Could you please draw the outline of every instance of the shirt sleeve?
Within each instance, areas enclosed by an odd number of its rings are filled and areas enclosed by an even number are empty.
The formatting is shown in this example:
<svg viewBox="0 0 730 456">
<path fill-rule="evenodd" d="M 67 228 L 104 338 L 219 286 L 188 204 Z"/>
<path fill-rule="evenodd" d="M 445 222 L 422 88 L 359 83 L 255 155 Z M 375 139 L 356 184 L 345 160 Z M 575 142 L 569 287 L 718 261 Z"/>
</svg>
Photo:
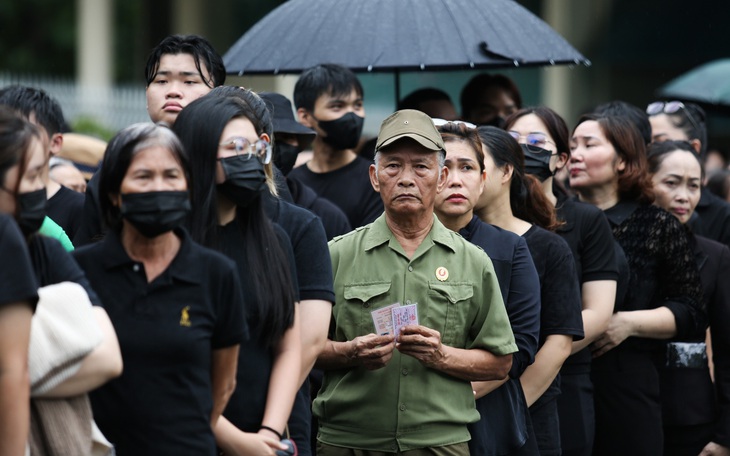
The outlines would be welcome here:
<svg viewBox="0 0 730 456">
<path fill-rule="evenodd" d="M 307 224 L 302 235 L 293 246 L 294 257 L 296 265 L 296 272 L 299 289 L 299 300 L 321 300 L 334 302 L 333 279 L 332 269 L 326 235 L 322 224 L 318 217 L 313 217 Z"/>
<path fill-rule="evenodd" d="M 679 221 L 669 213 L 659 212 L 659 218 L 656 228 L 655 234 L 657 238 L 654 245 L 660 253 L 658 282 L 660 287 L 659 296 L 664 297 L 662 305 L 667 307 L 674 315 L 677 329 L 676 340 L 683 340 L 704 333 L 707 323 L 706 313 L 702 301 L 702 292 L 698 269 L 693 253 L 690 248 L 687 235 Z"/>
<path fill-rule="evenodd" d="M 83 287 L 93 305 L 103 307 L 103 304 L 93 289 L 84 272 L 68 251 L 56 239 L 50 238 L 44 238 L 37 241 L 42 242 L 41 248 L 45 249 L 44 259 L 43 261 L 47 263 L 42 274 L 46 276 L 44 281 L 42 278 L 42 286 L 60 283 L 65 281 L 77 283 Z"/>
<path fill-rule="evenodd" d="M 591 216 L 585 218 L 585 224 L 581 231 L 582 235 L 581 272 L 580 283 L 603 280 L 618 280 L 618 274 L 617 265 L 615 256 L 614 239 L 610 226 L 605 216 L 598 210 L 595 212 L 590 212 Z"/>
<path fill-rule="evenodd" d="M 513 356 L 513 361 L 510 373 L 511 378 L 519 378 L 526 368 L 534 361 L 534 357 L 538 349 L 538 344 L 540 329 L 540 310 L 541 306 L 539 278 L 525 240 L 521 236 L 513 254 L 511 279 L 506 306 L 518 351 Z"/>
<path fill-rule="evenodd" d="M 0 219 L 0 250 L 4 259 L 4 265 L 0 266 L 0 306 L 21 302 L 28 302 L 35 309 L 38 299 L 38 284 L 32 267 L 30 258 L 25 241 L 18 227 L 10 217 L 3 215 Z"/>
</svg>

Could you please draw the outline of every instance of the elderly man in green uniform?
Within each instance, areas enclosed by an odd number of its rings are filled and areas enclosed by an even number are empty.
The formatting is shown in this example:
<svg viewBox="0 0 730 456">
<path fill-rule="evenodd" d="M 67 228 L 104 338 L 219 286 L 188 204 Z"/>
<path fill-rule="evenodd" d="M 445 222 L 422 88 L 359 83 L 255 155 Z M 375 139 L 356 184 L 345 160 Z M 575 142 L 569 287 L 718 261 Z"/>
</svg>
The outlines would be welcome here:
<svg viewBox="0 0 730 456">
<path fill-rule="evenodd" d="M 385 213 L 370 224 L 330 241 L 336 301 L 329 340 L 317 363 L 325 372 L 323 386 L 312 408 L 319 419 L 318 456 L 443 455 L 469 455 L 467 424 L 479 419 L 470 382 L 501 379 L 507 376 L 513 352 L 517 351 L 491 261 L 483 251 L 444 227 L 433 214 L 434 200 L 446 181 L 444 144 L 431 119 L 420 111 L 402 109 L 383 121 L 377 141 L 375 163 L 370 168 L 370 180 L 384 201 Z"/>
</svg>

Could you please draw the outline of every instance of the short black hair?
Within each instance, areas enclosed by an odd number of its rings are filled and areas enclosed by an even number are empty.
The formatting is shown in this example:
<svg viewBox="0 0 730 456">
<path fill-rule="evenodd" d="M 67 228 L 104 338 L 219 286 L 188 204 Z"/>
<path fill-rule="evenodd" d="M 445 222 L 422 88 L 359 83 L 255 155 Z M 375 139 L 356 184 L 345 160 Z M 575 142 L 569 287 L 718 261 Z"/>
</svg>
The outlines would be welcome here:
<svg viewBox="0 0 730 456">
<path fill-rule="evenodd" d="M 397 110 L 409 109 L 422 110 L 421 106 L 424 102 L 431 101 L 447 101 L 451 103 L 452 101 L 449 95 L 442 90 L 435 88 L 429 87 L 416 90 L 412 92 L 400 101 Z"/>
<path fill-rule="evenodd" d="M 194 60 L 196 68 L 207 86 L 211 88 L 225 84 L 226 73 L 222 58 L 215 50 L 210 42 L 201 36 L 195 35 L 170 35 L 162 40 L 151 52 L 146 63 L 145 74 L 146 85 L 149 86 L 156 76 L 162 56 L 167 55 L 188 54 L 192 56 Z M 210 76 L 210 80 L 206 80 L 203 76 L 202 65 L 204 65 Z"/>
<path fill-rule="evenodd" d="M 32 87 L 17 85 L 13 85 L 0 89 L 0 104 L 5 105 L 15 110 L 27 119 L 33 116 L 36 123 L 46 131 L 49 137 L 57 133 L 62 133 L 65 128 L 65 120 L 60 104 L 52 97 L 43 90 Z"/>
<path fill-rule="evenodd" d="M 323 94 L 329 94 L 335 96 L 348 96 L 354 89 L 360 97 L 364 96 L 363 88 L 357 76 L 349 68 L 334 64 L 320 64 L 304 71 L 301 75 L 296 83 L 294 91 L 294 102 L 297 109 L 303 108 L 309 111 L 313 111 L 316 100 Z"/>
<path fill-rule="evenodd" d="M 621 117 L 626 119 L 632 123 L 639 131 L 646 144 L 652 143 L 652 130 L 649 118 L 645 111 L 634 105 L 624 101 L 619 100 L 615 100 L 598 105 L 592 113 L 603 116 Z"/>
</svg>

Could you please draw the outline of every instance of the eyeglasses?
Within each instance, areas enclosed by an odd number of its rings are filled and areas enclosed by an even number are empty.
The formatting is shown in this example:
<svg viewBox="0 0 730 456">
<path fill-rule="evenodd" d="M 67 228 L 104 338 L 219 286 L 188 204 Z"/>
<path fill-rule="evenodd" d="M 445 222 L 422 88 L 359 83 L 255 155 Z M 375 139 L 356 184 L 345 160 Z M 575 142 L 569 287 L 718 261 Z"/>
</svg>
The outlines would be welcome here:
<svg viewBox="0 0 730 456">
<path fill-rule="evenodd" d="M 646 109 L 646 113 L 650 116 L 657 115 L 662 113 L 667 114 L 675 114 L 682 110 L 685 112 L 687 118 L 696 130 L 701 130 L 691 111 L 680 101 L 657 101 L 649 104 Z"/>
<path fill-rule="evenodd" d="M 272 148 L 270 142 L 260 139 L 252 144 L 246 138 L 240 137 L 236 137 L 229 141 L 219 145 L 228 149 L 235 149 L 237 156 L 241 156 L 247 160 L 254 156 L 258 158 L 265 165 L 271 163 L 272 153 Z"/>
<path fill-rule="evenodd" d="M 435 127 L 439 127 L 444 126 L 448 124 L 459 125 L 463 125 L 469 129 L 475 129 L 478 127 L 471 123 L 463 121 L 457 120 L 449 121 L 444 119 L 438 118 L 432 118 Z"/>
<path fill-rule="evenodd" d="M 525 138 L 525 141 L 528 146 L 532 146 L 542 148 L 548 143 L 555 145 L 553 141 L 548 140 L 546 135 L 542 133 L 529 133 L 526 135 L 522 135 L 516 131 L 512 130 L 507 132 L 511 136 L 517 141 L 519 142 L 521 138 Z"/>
</svg>

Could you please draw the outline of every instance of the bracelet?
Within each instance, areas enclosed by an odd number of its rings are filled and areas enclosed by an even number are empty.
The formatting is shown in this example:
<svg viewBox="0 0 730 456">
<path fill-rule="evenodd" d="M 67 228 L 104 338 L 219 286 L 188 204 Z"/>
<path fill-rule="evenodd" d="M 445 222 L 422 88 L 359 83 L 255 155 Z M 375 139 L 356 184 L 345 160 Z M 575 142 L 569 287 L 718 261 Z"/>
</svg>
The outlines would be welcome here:
<svg viewBox="0 0 730 456">
<path fill-rule="evenodd" d="M 279 439 L 279 440 L 283 440 L 283 435 L 274 429 L 270 427 L 264 425 L 260 425 L 260 430 L 267 430 L 275 434 L 276 434 Z"/>
</svg>

